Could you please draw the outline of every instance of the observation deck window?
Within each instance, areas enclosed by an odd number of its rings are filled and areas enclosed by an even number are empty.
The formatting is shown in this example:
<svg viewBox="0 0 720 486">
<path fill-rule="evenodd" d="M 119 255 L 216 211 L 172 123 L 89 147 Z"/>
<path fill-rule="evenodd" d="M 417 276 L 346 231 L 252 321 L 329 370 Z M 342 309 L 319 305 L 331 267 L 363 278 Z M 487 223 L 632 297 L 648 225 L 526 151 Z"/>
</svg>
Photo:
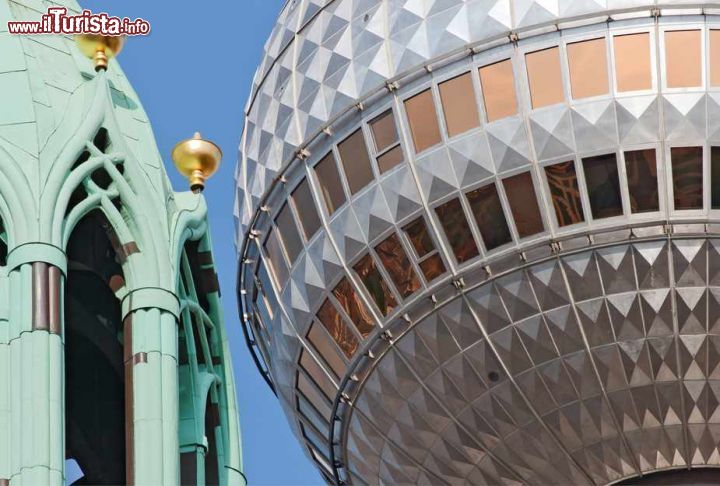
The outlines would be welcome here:
<svg viewBox="0 0 720 486">
<path fill-rule="evenodd" d="M 521 239 L 544 231 L 544 227 L 540 210 L 537 202 L 537 198 L 532 178 L 530 172 L 526 172 L 503 179 L 503 184 L 518 233 Z"/>
</svg>

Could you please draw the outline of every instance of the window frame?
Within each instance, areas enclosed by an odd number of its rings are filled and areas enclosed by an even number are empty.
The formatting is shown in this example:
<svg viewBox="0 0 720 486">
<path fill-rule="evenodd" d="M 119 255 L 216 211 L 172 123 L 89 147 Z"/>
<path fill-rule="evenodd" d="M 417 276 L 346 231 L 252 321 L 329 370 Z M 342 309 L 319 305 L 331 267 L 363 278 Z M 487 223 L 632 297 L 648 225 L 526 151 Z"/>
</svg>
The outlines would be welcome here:
<svg viewBox="0 0 720 486">
<path fill-rule="evenodd" d="M 483 55 L 483 58 L 474 63 L 474 67 L 478 81 L 478 93 L 481 121 L 481 126 L 515 117 L 521 116 L 522 114 L 524 100 L 521 94 L 524 88 L 520 81 L 517 54 L 511 49 L 497 49 L 499 52 L 494 52 L 489 55 Z M 504 116 L 490 120 L 485 101 L 485 91 L 480 74 L 481 69 L 506 61 L 509 62 L 513 76 L 513 92 L 515 100 L 515 112 L 510 115 Z"/>
<path fill-rule="evenodd" d="M 710 163 L 709 158 L 710 152 L 708 142 L 696 140 L 694 144 L 692 141 L 686 141 L 675 143 L 666 143 L 664 149 L 665 164 L 664 167 L 668 182 L 666 186 L 669 212 L 671 218 L 685 219 L 695 217 L 702 217 L 709 214 L 710 200 Z M 703 203 L 700 209 L 675 209 L 674 186 L 672 157 L 671 153 L 673 148 L 690 148 L 699 146 L 702 150 L 702 181 L 703 185 L 702 192 Z"/>
<path fill-rule="evenodd" d="M 399 98 L 399 102 L 404 124 L 402 128 L 407 133 L 412 150 L 412 154 L 416 160 L 421 156 L 443 147 L 447 140 L 444 136 L 446 129 L 443 117 L 438 108 L 440 101 L 437 86 L 437 81 L 433 76 L 422 83 L 403 93 Z M 429 91 L 433 102 L 436 121 L 440 138 L 437 142 L 418 151 L 413 137 L 412 126 L 408 112 L 406 103 L 413 98 L 425 92 Z"/>
<path fill-rule="evenodd" d="M 621 190 L 623 191 L 623 198 L 628 197 L 622 201 L 627 209 L 626 218 L 639 221 L 650 220 L 654 220 L 663 214 L 667 214 L 668 205 L 666 197 L 667 191 L 666 173 L 667 169 L 665 162 L 664 153 L 659 143 L 647 143 L 621 147 L 619 149 L 619 162 Z M 655 153 L 657 180 L 658 202 L 658 211 L 653 211 L 633 213 L 631 207 L 630 195 L 630 190 L 627 173 L 627 161 L 625 157 L 626 152 L 642 151 L 644 150 L 653 150 Z"/>
<path fill-rule="evenodd" d="M 441 243 L 444 247 L 445 254 L 451 255 L 453 267 L 450 269 L 456 269 L 469 266 L 476 262 L 485 258 L 484 246 L 474 219 L 474 216 L 463 192 L 454 192 L 434 202 L 430 207 L 434 223 Z M 448 238 L 444 226 L 437 213 L 438 208 L 454 200 L 458 198 L 460 206 L 463 211 L 463 215 L 468 225 L 470 231 L 470 235 L 476 247 L 478 254 L 462 262 L 459 261 L 453 247 Z"/>
<path fill-rule="evenodd" d="M 504 173 L 497 177 L 499 186 L 502 186 L 502 196 L 507 203 L 507 210 L 511 217 L 508 221 L 514 240 L 519 244 L 532 241 L 546 237 L 551 233 L 552 223 L 548 216 L 549 211 L 555 212 L 551 203 L 548 211 L 545 200 L 545 189 L 542 185 L 542 179 L 538 174 L 538 169 L 544 173 L 544 168 L 533 165 L 528 166 L 518 167 Z M 505 188 L 505 180 L 525 173 L 529 173 L 533 187 L 541 222 L 543 226 L 543 230 L 539 232 L 525 237 L 521 237 L 517 228 L 514 215 L 512 211 L 512 207 Z"/>
<path fill-rule="evenodd" d="M 523 91 L 523 101 L 525 109 L 529 112 L 552 109 L 567 103 L 571 98 L 570 94 L 569 73 L 566 50 L 559 31 L 544 42 L 529 42 L 516 52 L 517 54 L 522 72 L 524 86 Z M 543 51 L 557 47 L 559 60 L 561 89 L 563 98 L 559 101 L 541 106 L 535 107 L 533 103 L 531 85 L 527 62 L 527 56 L 534 53 Z M 518 111 L 523 111 L 521 106 Z"/>
<path fill-rule="evenodd" d="M 442 121 L 441 134 L 444 143 L 459 138 L 480 130 L 485 123 L 483 113 L 480 108 L 479 104 L 481 100 L 479 96 L 480 92 L 480 85 L 478 72 L 479 68 L 474 68 L 474 62 L 468 65 L 460 66 L 447 73 L 441 78 L 434 80 L 440 111 L 439 115 Z M 472 93 L 472 98 L 475 102 L 476 113 L 477 117 L 477 125 L 454 135 L 450 135 L 447 120 L 447 114 L 442 98 L 442 93 L 440 89 L 440 85 L 453 81 L 465 75 L 469 76 Z"/>
<path fill-rule="evenodd" d="M 577 156 L 563 156 L 542 162 L 538 166 L 541 173 L 542 187 L 547 200 L 547 211 L 549 220 L 551 224 L 551 233 L 571 233 L 580 229 L 585 228 L 591 223 L 590 207 L 589 202 L 585 188 L 585 182 L 582 171 L 581 163 Z M 552 197 L 552 193 L 546 171 L 546 167 L 552 166 L 568 162 L 573 162 L 578 186 L 579 197 L 583 214 L 583 221 L 562 226 L 559 223 Z"/>
<path fill-rule="evenodd" d="M 629 197 L 627 194 L 627 185 L 620 172 L 625 168 L 620 166 L 620 158 L 618 154 L 618 150 L 598 150 L 580 154 L 575 158 L 580 162 L 576 164 L 576 172 L 578 175 L 578 183 L 581 184 L 580 192 L 587 200 L 589 211 L 585 213 L 585 218 L 588 223 L 602 224 L 611 223 L 627 218 L 629 210 Z M 618 188 L 620 195 L 621 210 L 620 214 L 613 216 L 596 218 L 593 214 L 587 178 L 585 172 L 585 160 L 591 158 L 602 156 L 614 154 L 618 179 Z M 582 174 L 577 172 L 579 167 Z"/>
<path fill-rule="evenodd" d="M 365 127 L 368 140 L 367 146 L 369 150 L 370 156 L 374 163 L 376 174 L 376 180 L 378 180 L 387 174 L 396 171 L 400 167 L 408 163 L 408 152 L 405 147 L 404 130 L 409 130 L 409 125 L 407 128 L 401 125 L 400 112 L 395 103 L 395 98 L 390 105 L 385 105 L 371 112 L 368 116 L 363 119 L 362 123 Z M 381 118 L 387 113 L 391 113 L 397 134 L 397 141 L 389 145 L 382 150 L 378 149 L 375 139 L 372 127 L 373 122 Z M 383 171 L 380 165 L 379 159 L 394 150 L 399 147 L 403 157 L 402 161 L 393 167 Z"/>
<path fill-rule="evenodd" d="M 708 55 L 707 51 L 708 31 L 704 23 L 700 24 L 697 22 L 660 22 L 657 29 L 659 40 L 660 69 L 662 82 L 662 92 L 679 93 L 705 91 L 708 84 L 708 72 L 706 59 Z M 700 78 L 701 84 L 698 86 L 668 87 L 666 40 L 666 33 L 679 31 L 698 31 L 700 43 Z"/>
<path fill-rule="evenodd" d="M 592 32 L 585 32 L 580 35 L 570 35 L 562 37 L 562 42 L 565 58 L 565 68 L 567 71 L 567 85 L 568 101 L 572 104 L 590 102 L 606 98 L 611 97 L 613 93 L 613 76 L 610 58 L 613 54 L 609 44 L 612 40 L 608 34 L 606 28 Z M 574 97 L 572 90 L 572 79 L 568 46 L 572 44 L 594 41 L 597 40 L 603 40 L 605 49 L 605 65 L 607 80 L 607 93 L 583 97 Z"/>
<path fill-rule="evenodd" d="M 438 234 L 428 222 L 428 216 L 425 212 L 413 218 L 408 220 L 399 226 L 398 233 L 402 242 L 405 245 L 408 255 L 415 265 L 418 275 L 427 287 L 438 278 L 448 272 L 452 267 L 448 264 L 446 256 L 446 249 L 442 247 L 437 240 Z M 434 249 L 421 257 L 412 242 L 406 228 L 414 223 L 421 218 Z M 445 271 L 433 279 L 429 281 L 421 267 L 423 262 L 430 259 L 437 255 L 445 267 Z"/>
<path fill-rule="evenodd" d="M 616 98 L 631 97 L 636 97 L 645 94 L 653 94 L 657 92 L 659 82 L 658 77 L 657 40 L 655 33 L 656 31 L 654 24 L 640 26 L 614 29 L 608 33 L 608 40 L 610 52 L 609 60 L 611 67 L 611 95 Z M 649 89 L 622 91 L 618 90 L 617 75 L 617 66 L 615 60 L 615 38 L 635 34 L 648 34 L 650 57 L 650 76 L 651 84 Z"/>
</svg>

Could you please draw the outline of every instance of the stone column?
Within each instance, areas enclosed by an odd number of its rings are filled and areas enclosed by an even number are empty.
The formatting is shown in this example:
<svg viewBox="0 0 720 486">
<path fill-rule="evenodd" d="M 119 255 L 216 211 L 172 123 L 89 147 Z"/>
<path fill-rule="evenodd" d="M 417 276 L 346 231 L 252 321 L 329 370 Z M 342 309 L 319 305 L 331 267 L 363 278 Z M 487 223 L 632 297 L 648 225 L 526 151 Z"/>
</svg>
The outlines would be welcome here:
<svg viewBox="0 0 720 486">
<path fill-rule="evenodd" d="M 175 295 L 165 290 L 156 288 L 142 288 L 130 292 L 123 300 L 125 346 L 127 482 L 139 486 L 169 484 L 179 484 L 178 396 L 177 329 L 179 305 Z"/>
<path fill-rule="evenodd" d="M 0 354 L 0 364 L 9 384 L 6 401 L 9 409 L 7 416 L 9 421 L 7 446 L 8 464 L 6 480 L 13 484 L 63 485 L 64 477 L 64 361 L 62 296 L 66 261 L 64 253 L 55 247 L 37 242 L 17 247 L 8 257 L 8 286 L 9 316 L 6 355 Z M 0 410 L 4 401 L 0 400 Z"/>
</svg>

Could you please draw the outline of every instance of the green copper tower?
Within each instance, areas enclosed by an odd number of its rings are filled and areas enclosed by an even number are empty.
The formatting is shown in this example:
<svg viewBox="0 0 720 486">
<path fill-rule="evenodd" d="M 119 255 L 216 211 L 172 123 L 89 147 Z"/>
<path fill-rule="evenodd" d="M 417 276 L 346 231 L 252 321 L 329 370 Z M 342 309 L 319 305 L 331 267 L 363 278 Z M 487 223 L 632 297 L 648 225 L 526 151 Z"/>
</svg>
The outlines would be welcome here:
<svg viewBox="0 0 720 486">
<path fill-rule="evenodd" d="M 11 36 L 7 31 L 7 20 L 38 20 L 53 3 L 80 12 L 74 1 L 0 0 L 0 486 L 59 485 L 69 481 L 65 464 L 78 463 L 85 484 L 173 485 L 178 484 L 244 484 L 235 388 L 206 217 L 205 197 L 199 192 L 172 191 L 147 118 L 133 90 L 114 59 L 98 71 L 70 36 Z"/>
</svg>

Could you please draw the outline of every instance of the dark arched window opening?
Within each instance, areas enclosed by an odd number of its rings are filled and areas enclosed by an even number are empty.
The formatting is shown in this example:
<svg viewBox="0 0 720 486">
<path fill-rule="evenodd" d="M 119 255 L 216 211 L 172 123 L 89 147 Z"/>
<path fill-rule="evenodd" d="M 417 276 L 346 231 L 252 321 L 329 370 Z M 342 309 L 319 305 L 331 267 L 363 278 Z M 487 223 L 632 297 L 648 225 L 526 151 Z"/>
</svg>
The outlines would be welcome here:
<svg viewBox="0 0 720 486">
<path fill-rule="evenodd" d="M 181 485 L 216 485 L 222 483 L 224 448 L 223 424 L 220 413 L 222 393 L 215 383 L 223 381 L 218 368 L 222 364 L 218 338 L 212 316 L 216 316 L 219 291 L 211 254 L 201 242 L 186 242 L 180 265 L 180 277 L 178 291 L 183 307 L 178 334 L 179 348 L 180 425 L 180 439 Z"/>
<path fill-rule="evenodd" d="M 68 275 L 65 293 L 65 353 L 66 457 L 77 462 L 84 476 L 74 484 L 126 484 L 125 443 L 125 406 L 122 321 L 120 303 L 114 292 L 123 284 L 122 270 L 116 253 L 117 239 L 102 211 L 95 210 L 83 218 L 74 229 L 67 248 L 68 264 Z"/>
</svg>

